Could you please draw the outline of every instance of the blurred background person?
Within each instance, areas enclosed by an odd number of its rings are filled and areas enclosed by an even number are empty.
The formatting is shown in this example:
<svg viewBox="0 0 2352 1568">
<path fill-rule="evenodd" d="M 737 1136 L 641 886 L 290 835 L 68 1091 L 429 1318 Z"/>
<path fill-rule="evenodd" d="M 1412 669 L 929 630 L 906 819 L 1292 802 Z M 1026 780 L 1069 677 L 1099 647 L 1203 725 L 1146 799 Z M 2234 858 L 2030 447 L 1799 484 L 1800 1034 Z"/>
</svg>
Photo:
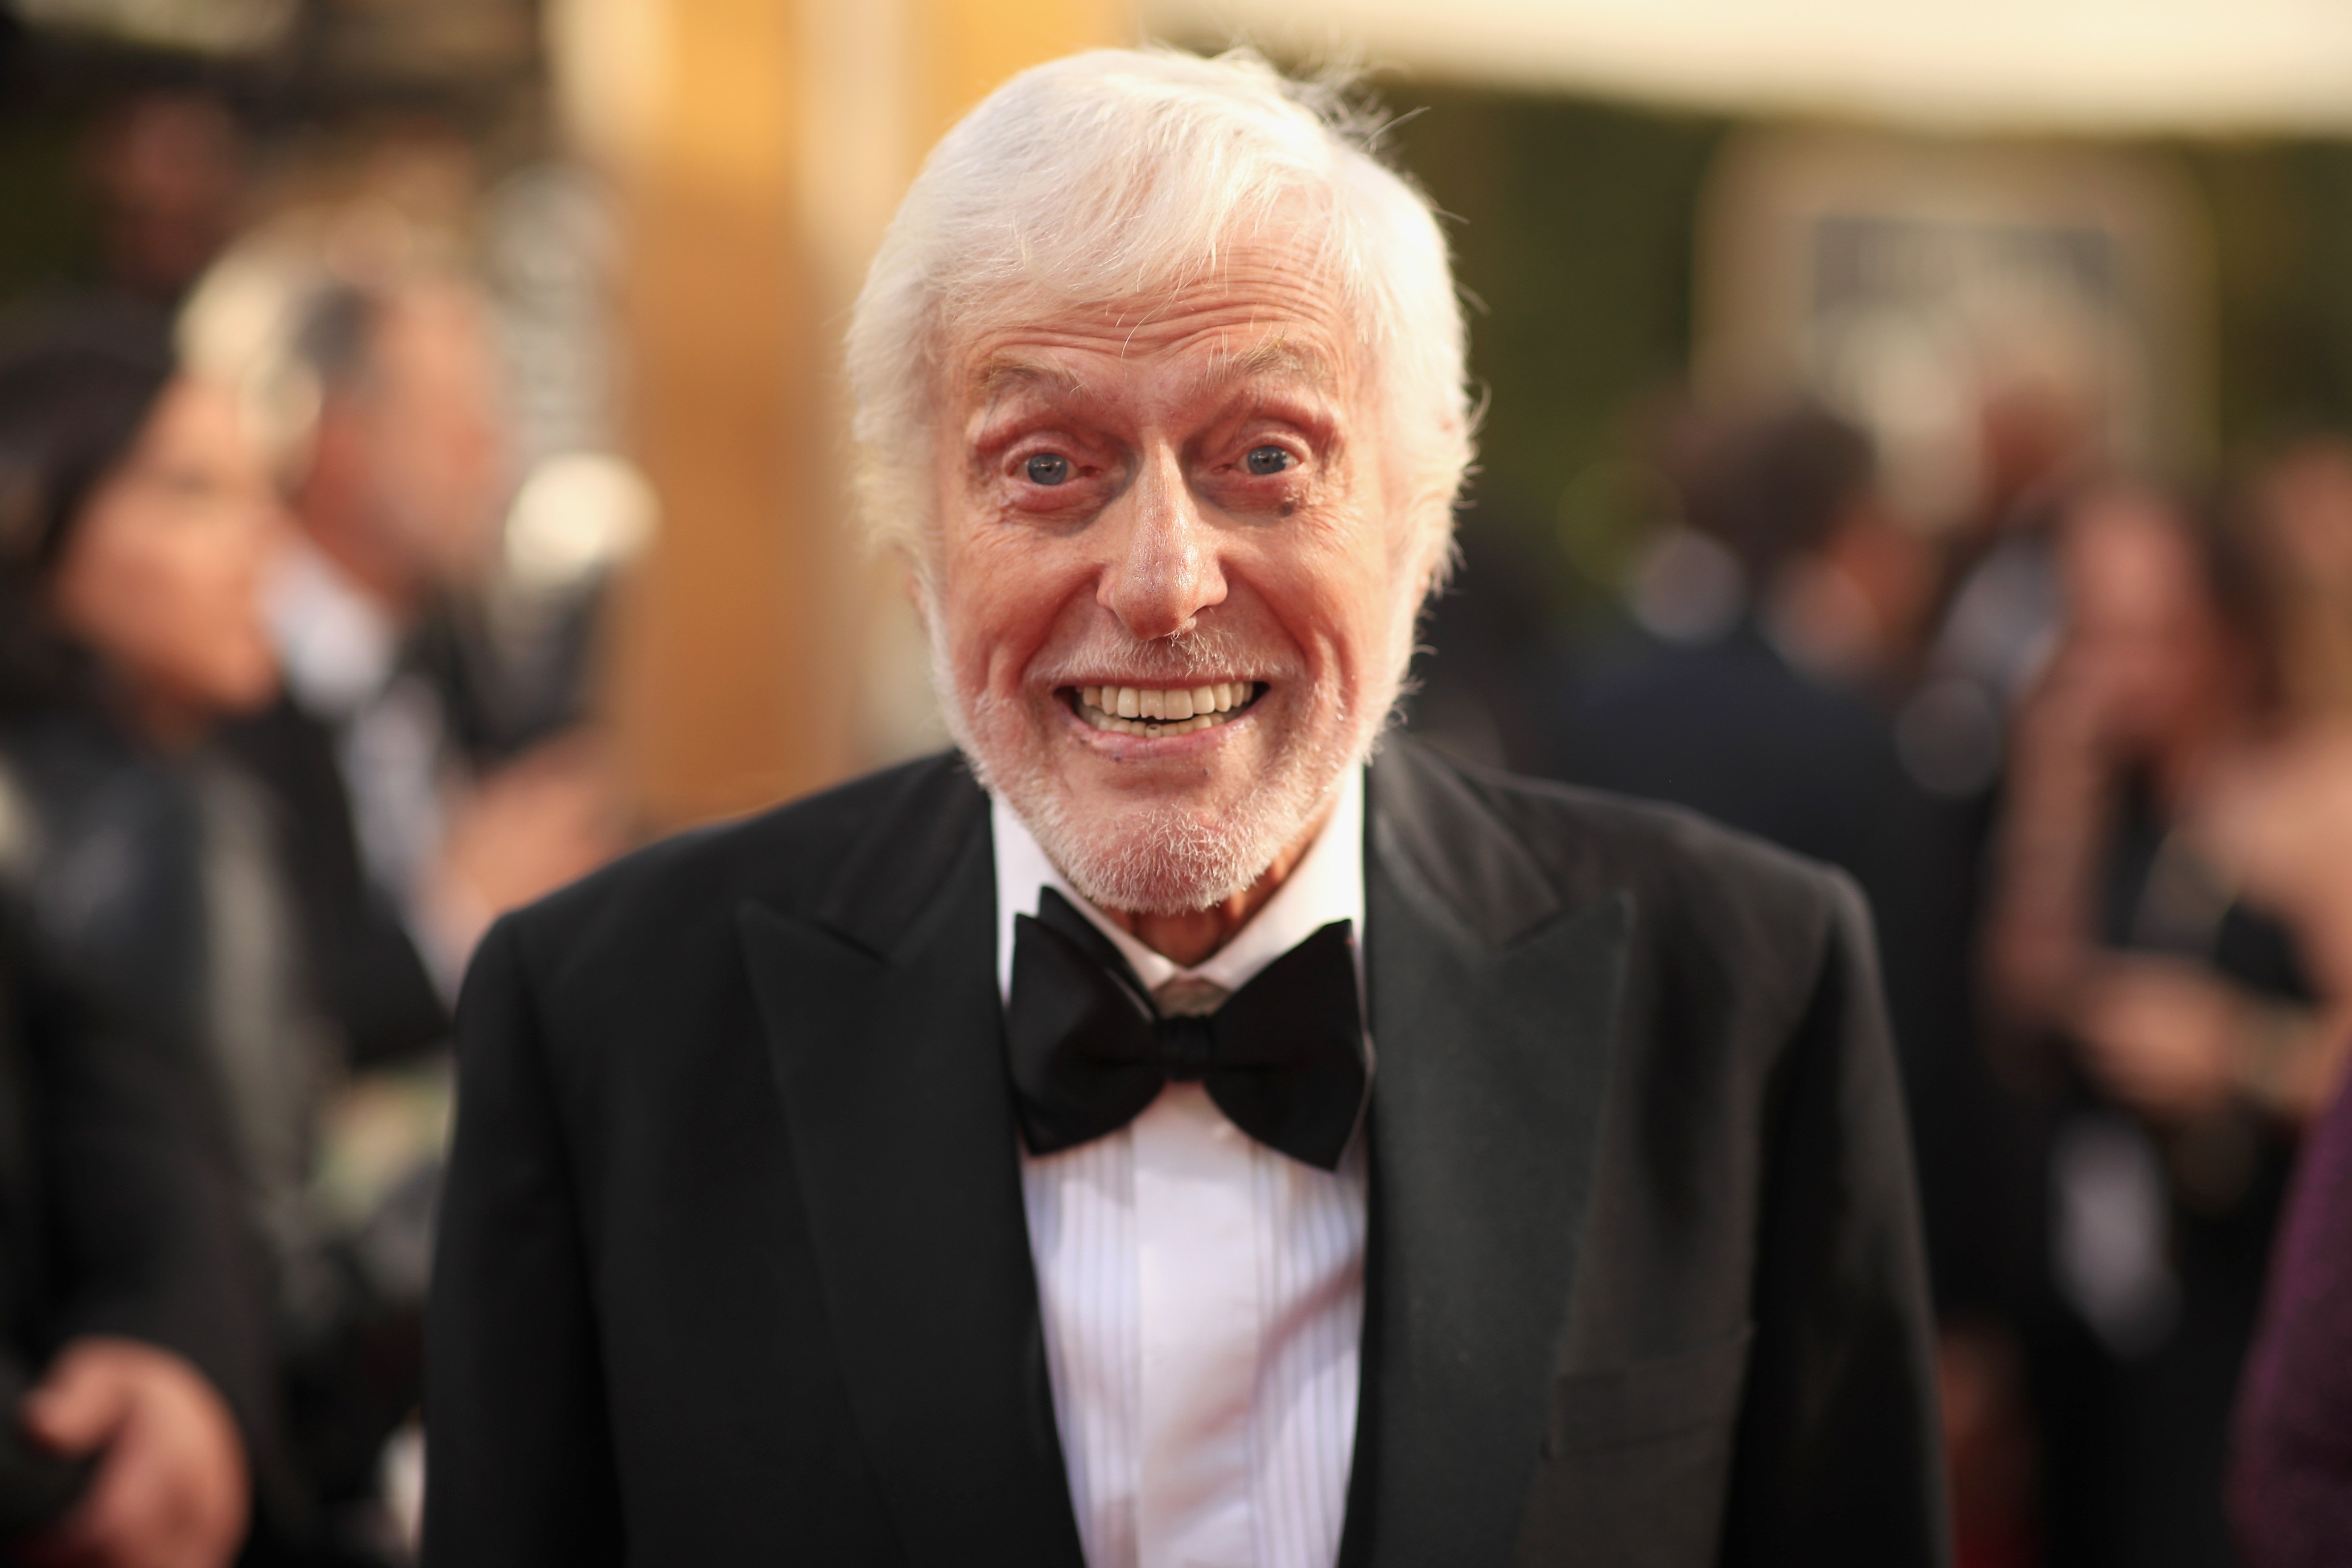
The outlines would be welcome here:
<svg viewBox="0 0 2352 1568">
<path fill-rule="evenodd" d="M 183 335 L 261 407 L 296 407 L 304 417 L 276 433 L 293 528 L 264 591 L 268 627 L 287 679 L 278 702 L 226 728 L 226 745 L 271 792 L 288 844 L 292 891 L 341 1051 L 341 1079 L 320 1108 L 320 1201 L 362 1241 L 374 1348 L 319 1359 L 297 1406 L 297 1447 L 335 1479 L 330 1493 L 359 1492 L 393 1422 L 404 1425 L 387 1457 L 394 1490 L 415 1492 L 415 1313 L 425 1296 L 449 1095 L 448 1016 L 473 945 L 492 918 L 594 868 L 624 846 L 627 828 L 586 706 L 595 597 L 521 606 L 500 592 L 502 527 L 514 490 L 507 393 L 489 300 L 456 256 L 457 244 L 378 201 L 283 220 L 232 252 L 192 300 Z M 218 352 L 215 316 L 259 310 L 270 324 L 256 337 Z"/>
<path fill-rule="evenodd" d="M 2215 834 L 2246 868 L 2247 884 L 2294 914 L 2314 964 L 2339 999 L 2352 973 L 2352 450 L 2339 438 L 2315 437 L 2289 446 L 2257 471 L 2245 514 L 2266 566 L 2289 658 L 2284 687 L 2293 723 L 2216 813 Z M 2303 1568 L 2352 1556 L 2352 1093 L 2337 1088 L 2335 1104 L 2310 1136 L 2294 1181 L 2233 1427 L 2232 1520 L 2241 1549 L 2252 1568 Z M 2340 1058 L 2352 1042 L 2352 1021 L 2340 1007 L 2329 1016 L 2333 1047 L 2273 1064 L 2297 1104 L 2317 1103 L 2342 1077 Z"/>
<path fill-rule="evenodd" d="M 2092 482 L 2108 458 L 2107 418 L 2094 355 L 2074 332 L 2055 331 L 2046 340 L 1999 344 L 1969 408 L 1976 483 L 1969 506 L 1943 533 L 1926 617 L 1915 646 L 1915 686 L 1904 712 L 1912 770 L 1945 796 L 1982 798 L 1998 779 L 2008 729 L 2050 655 L 2064 612 L 2054 555 L 2056 529 L 2076 493 Z"/>
<path fill-rule="evenodd" d="M 1653 546 L 1632 593 L 1636 621 L 1648 635 L 1640 652 L 1583 682 L 1570 699 L 1559 766 L 1578 782 L 1677 802 L 1852 871 L 1874 890 L 1895 891 L 1878 862 L 1901 844 L 1887 820 L 1907 796 L 1887 724 L 1874 702 L 1877 684 L 1890 674 L 1926 586 L 1925 549 L 1895 531 L 1877 501 L 1873 448 L 1864 433 L 1814 405 L 1758 414 L 1685 417 L 1664 466 L 1679 502 L 1681 525 Z"/>
<path fill-rule="evenodd" d="M 1914 1073 L 1927 1062 L 1966 1054 L 1966 994 L 1946 823 L 1900 764 L 1885 706 L 1929 584 L 1927 546 L 1892 523 L 1878 495 L 1873 444 L 1863 431 L 1812 404 L 1776 410 L 1686 416 L 1670 437 L 1665 468 L 1680 505 L 1679 527 L 1663 533 L 1640 567 L 1630 598 L 1643 637 L 1569 688 L 1554 747 L 1559 776 L 1590 785 L 1679 804 L 1850 872 L 1868 892 L 1879 925 L 1898 1041 Z"/>
<path fill-rule="evenodd" d="M 2023 1094 L 2045 1106 L 2053 1321 L 2036 1348 L 2052 1551 L 2067 1561 L 2191 1564 L 2231 1561 L 2221 1502 L 2222 1434 L 2298 1130 L 2332 1088 L 2341 1054 L 2331 1013 L 2342 1005 L 2297 931 L 2215 825 L 2273 743 L 2284 721 L 2282 661 L 2260 572 L 2241 538 L 2147 490 L 2109 483 L 2081 492 L 2060 521 L 2054 557 L 2064 607 L 2059 643 L 2019 721 L 2001 811 L 1985 952 L 1996 1059 Z"/>
<path fill-rule="evenodd" d="M 1970 839 L 1965 815 L 1916 783 L 1899 757 L 1892 715 L 1929 601 L 1937 562 L 1929 545 L 1888 515 L 1870 437 L 1813 403 L 1755 411 L 1686 415 L 1669 439 L 1664 471 L 1679 500 L 1680 527 L 1661 535 L 1636 573 L 1630 599 L 1643 638 L 1573 686 L 1558 737 L 1557 772 L 1572 781 L 1683 805 L 1849 871 L 1870 895 L 1920 1168 L 1942 1338 L 1944 1393 L 1956 1513 L 1963 1543 L 1997 1561 L 2016 1549 L 2030 1503 L 2030 1445 L 2015 1331 L 2027 1268 L 2019 1257 L 2017 1211 L 2032 1201 L 2020 1134 L 1977 1049 L 1969 963 Z"/>
<path fill-rule="evenodd" d="M 239 367 L 315 408 L 289 465 L 295 540 L 274 569 L 268 599 L 271 632 L 287 672 L 286 700 L 233 740 L 288 802 L 334 876 L 311 878 L 311 914 L 345 933 L 342 1016 L 362 1058 L 378 1061 L 440 1043 L 470 948 L 492 916 L 600 865 L 624 840 L 614 788 L 586 721 L 594 605 L 583 598 L 534 641 L 502 637 L 498 585 L 502 522 L 515 489 L 502 372 L 488 300 L 457 263 L 415 253 L 433 243 L 393 212 L 361 205 L 292 240 L 293 258 L 263 257 L 282 323 L 277 358 Z M 198 296 L 193 327 L 201 335 L 207 299 Z"/>
<path fill-rule="evenodd" d="M 2219 773 L 2194 825 L 2204 851 L 2237 879 L 2242 896 L 2285 921 L 2326 1011 L 2315 1034 L 2275 1038 L 2252 1066 L 2268 1076 L 2267 1096 L 2295 1121 L 2310 1121 L 2333 1099 L 2352 1053 L 2352 452 L 2340 438 L 2301 441 L 2259 468 L 2232 506 L 2231 523 L 2242 539 L 2278 664 L 2276 703 L 2252 747 Z"/>
<path fill-rule="evenodd" d="M 488 300 L 441 237 L 377 202 L 283 222 L 233 253 L 191 303 L 187 337 L 204 342 L 218 298 L 260 305 L 276 322 L 246 359 L 223 363 L 247 385 L 273 389 L 309 417 L 280 438 L 293 533 L 271 569 L 265 597 L 269 630 L 286 675 L 284 695 L 267 710 L 227 728 L 226 742 L 274 795 L 289 842 L 297 900 L 342 1049 L 345 1078 L 322 1108 L 321 1200 L 365 1241 L 374 1315 L 398 1345 L 323 1366 L 298 1440 L 350 1489 L 386 1440 L 388 1420 L 404 1426 L 388 1457 L 394 1490 L 415 1493 L 415 1316 L 428 1286 L 432 1226 L 449 1111 L 448 1015 L 474 944 L 492 919 L 598 866 L 625 845 L 627 826 L 585 703 L 595 604 L 582 596 L 510 637 L 499 583 L 502 523 L 514 490 L 506 389 Z"/>
<path fill-rule="evenodd" d="M 247 1219 L 265 1242 L 273 1377 L 257 1450 L 263 1560 L 363 1561 L 380 1448 L 416 1403 L 419 1281 L 394 1237 L 334 1225 L 314 1192 L 322 1107 L 349 1065 L 288 874 L 289 841 L 282 806 L 221 742 L 225 723 L 275 699 L 279 671 L 261 616 L 262 584 L 285 524 L 276 493 L 228 388 L 177 371 L 168 341 L 129 319 L 106 338 L 92 338 L 87 321 L 22 347 L 0 365 L 0 447 L 11 459 L 5 579 L 5 705 L 0 711 L 0 773 L 19 809 L 17 873 L 37 931 L 99 996 L 176 1049 L 224 1116 Z"/>
</svg>

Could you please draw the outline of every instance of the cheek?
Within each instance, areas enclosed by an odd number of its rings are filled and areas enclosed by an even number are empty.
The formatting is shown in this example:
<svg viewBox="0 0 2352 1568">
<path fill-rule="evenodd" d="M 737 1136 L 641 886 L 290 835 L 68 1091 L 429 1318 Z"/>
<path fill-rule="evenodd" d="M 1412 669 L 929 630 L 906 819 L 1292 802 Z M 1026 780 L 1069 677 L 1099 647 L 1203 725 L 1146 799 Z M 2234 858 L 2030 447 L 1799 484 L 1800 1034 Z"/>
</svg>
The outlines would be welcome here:
<svg viewBox="0 0 2352 1568">
<path fill-rule="evenodd" d="M 93 518 L 57 582 L 60 608 L 72 630 L 110 663 L 169 684 L 209 689 L 232 673 L 241 682 L 270 657 L 259 610 L 259 547 L 240 533 L 184 522 L 143 526 L 130 518 L 105 522 Z"/>
<path fill-rule="evenodd" d="M 150 540 L 135 520 L 103 510 L 82 520 L 58 568 L 50 594 L 68 634 L 109 662 L 136 661 L 142 644 L 155 635 L 158 616 L 169 614 L 168 573 L 161 570 Z"/>
<path fill-rule="evenodd" d="M 1018 689 L 1024 674 L 1077 598 L 1091 600 L 1093 576 L 1070 543 L 1018 528 L 991 523 L 975 528 L 950 521 L 939 560 L 937 612 L 958 679 L 967 691 L 986 688 L 1006 696 Z"/>
<path fill-rule="evenodd" d="M 180 565 L 173 591 L 183 606 L 185 640 L 169 653 L 188 689 L 227 708 L 243 708 L 268 698 L 277 683 L 276 658 L 262 616 L 261 587 L 265 542 L 240 528 L 233 536 L 206 541 L 202 550 L 192 548 Z"/>
<path fill-rule="evenodd" d="M 1270 608 L 1310 661 L 1331 667 L 1320 672 L 1355 688 L 1381 676 L 1399 632 L 1400 575 L 1404 569 L 1387 547 L 1356 525 L 1333 525 L 1302 531 L 1288 548 L 1268 552 L 1258 577 Z"/>
</svg>

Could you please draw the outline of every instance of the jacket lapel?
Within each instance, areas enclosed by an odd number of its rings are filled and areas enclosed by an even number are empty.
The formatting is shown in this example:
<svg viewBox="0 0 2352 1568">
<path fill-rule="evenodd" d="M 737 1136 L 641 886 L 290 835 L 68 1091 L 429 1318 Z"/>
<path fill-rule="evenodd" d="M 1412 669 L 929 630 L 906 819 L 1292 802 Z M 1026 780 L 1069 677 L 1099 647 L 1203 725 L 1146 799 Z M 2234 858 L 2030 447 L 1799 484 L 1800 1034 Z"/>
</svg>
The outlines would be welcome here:
<svg viewBox="0 0 2352 1568">
<path fill-rule="evenodd" d="M 1374 770 L 1367 848 L 1367 969 L 1377 1067 L 1370 1117 L 1371 1201 L 1361 1414 L 1341 1563 L 1388 1568 L 1438 1562 L 1467 1565 L 1507 1562 L 1546 1431 L 1553 1374 L 1592 1183 L 1631 913 L 1622 894 L 1568 910 L 1505 824 L 1460 776 L 1408 744 L 1397 744 Z"/>
<path fill-rule="evenodd" d="M 1080 1564 L 1080 1554 L 1052 1409 L 1022 1197 L 993 966 L 994 882 L 983 795 L 960 770 L 946 765 L 917 781 L 856 850 L 814 919 L 794 919 L 751 901 L 740 910 L 740 936 L 766 1029 L 809 1230 L 858 1428 L 912 1560 L 923 1563 Z"/>
</svg>

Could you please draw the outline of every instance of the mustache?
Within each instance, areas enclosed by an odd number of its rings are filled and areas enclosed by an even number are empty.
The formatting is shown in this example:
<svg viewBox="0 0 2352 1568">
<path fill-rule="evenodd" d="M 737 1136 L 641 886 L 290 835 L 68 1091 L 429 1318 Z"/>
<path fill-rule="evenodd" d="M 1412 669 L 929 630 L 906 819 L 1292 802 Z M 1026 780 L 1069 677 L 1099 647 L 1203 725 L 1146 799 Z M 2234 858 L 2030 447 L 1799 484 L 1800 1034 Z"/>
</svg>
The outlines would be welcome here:
<svg viewBox="0 0 2352 1568">
<path fill-rule="evenodd" d="M 1112 679 L 1133 684 L 1181 684 L 1218 678 L 1243 677 L 1274 681 L 1297 677 L 1296 657 L 1272 642 L 1225 628 L 1206 627 L 1145 642 L 1115 626 L 1097 626 L 1067 647 L 1043 650 L 1029 666 L 1032 678 L 1054 686 Z"/>
</svg>

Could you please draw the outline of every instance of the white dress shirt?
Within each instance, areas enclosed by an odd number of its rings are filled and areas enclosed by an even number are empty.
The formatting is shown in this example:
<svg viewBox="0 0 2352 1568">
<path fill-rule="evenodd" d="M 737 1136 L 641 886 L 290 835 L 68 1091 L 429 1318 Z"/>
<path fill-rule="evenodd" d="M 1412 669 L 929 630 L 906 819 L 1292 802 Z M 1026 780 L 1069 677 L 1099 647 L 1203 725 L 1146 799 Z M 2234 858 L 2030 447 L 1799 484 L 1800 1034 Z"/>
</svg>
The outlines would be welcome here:
<svg viewBox="0 0 2352 1568">
<path fill-rule="evenodd" d="M 445 1002 L 454 1004 L 478 929 L 455 930 L 425 894 L 425 871 L 439 856 L 444 837 L 443 792 L 449 749 L 446 719 L 439 698 L 425 679 L 402 668 L 404 632 L 382 604 L 357 585 L 314 545 L 298 539 L 285 550 L 266 589 L 265 610 L 289 692 L 303 711 L 331 727 L 363 866 L 373 884 L 394 901 Z"/>
<path fill-rule="evenodd" d="M 1331 1568 L 1337 1554 L 1355 1440 L 1368 1183 L 1360 1128 L 1336 1172 L 1327 1173 L 1260 1145 L 1228 1121 L 1198 1083 L 1173 1083 L 1122 1131 L 1046 1157 L 1022 1152 L 1024 1194 L 1056 1417 L 1082 1544 L 1089 1568 Z M 1017 817 L 1000 801 L 993 807 L 1000 988 L 1010 996 L 1014 914 L 1035 912 L 1041 887 L 1054 886 L 1117 944 L 1148 988 L 1191 977 L 1234 990 L 1321 926 L 1344 918 L 1363 932 L 1363 779 L 1352 769 L 1328 826 L 1290 876 L 1241 932 L 1196 969 L 1184 970 L 1113 925 L 1071 889 Z"/>
</svg>

